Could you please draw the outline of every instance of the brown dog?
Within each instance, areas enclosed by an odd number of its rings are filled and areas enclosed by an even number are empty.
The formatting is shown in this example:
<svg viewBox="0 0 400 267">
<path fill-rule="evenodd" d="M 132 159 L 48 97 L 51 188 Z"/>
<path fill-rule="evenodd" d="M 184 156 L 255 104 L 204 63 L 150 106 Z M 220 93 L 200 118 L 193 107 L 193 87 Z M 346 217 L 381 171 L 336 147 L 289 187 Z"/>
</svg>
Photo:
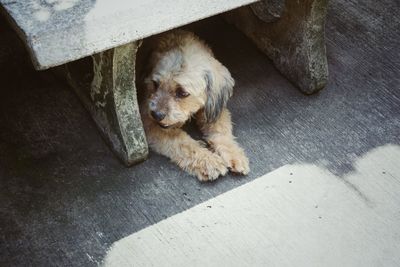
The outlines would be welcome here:
<svg viewBox="0 0 400 267">
<path fill-rule="evenodd" d="M 213 53 L 207 45 L 191 32 L 176 30 L 150 38 L 144 45 L 148 52 L 144 72 L 143 86 L 145 93 L 145 99 L 141 106 L 141 113 L 149 145 L 153 150 L 169 158 L 184 170 L 197 176 L 199 180 L 204 181 L 214 180 L 227 173 L 228 169 L 232 172 L 242 174 L 249 174 L 249 162 L 243 150 L 237 143 L 232 133 L 231 116 L 225 105 L 232 94 L 234 81 L 226 67 L 214 58 Z M 191 138 L 181 127 L 192 117 L 196 119 L 198 126 L 210 148 L 205 147 L 202 143 Z"/>
</svg>

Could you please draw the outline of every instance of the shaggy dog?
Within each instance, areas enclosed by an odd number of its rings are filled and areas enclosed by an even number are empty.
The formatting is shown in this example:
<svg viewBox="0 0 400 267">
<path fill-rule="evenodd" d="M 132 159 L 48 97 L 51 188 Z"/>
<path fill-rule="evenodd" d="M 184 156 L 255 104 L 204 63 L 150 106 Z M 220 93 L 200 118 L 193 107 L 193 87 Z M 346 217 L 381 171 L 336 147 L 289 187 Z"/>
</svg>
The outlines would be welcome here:
<svg viewBox="0 0 400 267">
<path fill-rule="evenodd" d="M 237 143 L 232 133 L 231 115 L 226 106 L 228 99 L 232 96 L 234 81 L 228 69 L 215 59 L 210 48 L 193 33 L 181 30 L 177 30 L 155 36 L 146 40 L 143 46 L 146 64 L 142 73 L 142 86 L 145 92 L 144 100 L 141 106 L 141 114 L 150 149 L 169 158 L 181 168 L 191 174 L 197 176 L 200 181 L 207 181 L 214 180 L 230 171 L 234 173 L 245 175 L 249 173 L 249 162 L 243 150 Z M 192 139 L 181 127 L 191 118 L 195 118 L 198 126 L 201 131 L 208 146 L 203 142 Z"/>
</svg>

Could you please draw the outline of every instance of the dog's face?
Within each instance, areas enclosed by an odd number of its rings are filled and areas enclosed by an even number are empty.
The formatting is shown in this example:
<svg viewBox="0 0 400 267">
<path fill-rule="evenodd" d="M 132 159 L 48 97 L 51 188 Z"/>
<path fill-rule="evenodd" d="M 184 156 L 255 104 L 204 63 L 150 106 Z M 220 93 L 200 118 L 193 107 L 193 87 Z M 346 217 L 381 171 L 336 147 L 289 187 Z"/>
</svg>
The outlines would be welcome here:
<svg viewBox="0 0 400 267">
<path fill-rule="evenodd" d="M 180 127 L 196 113 L 203 110 L 206 121 L 211 122 L 215 121 L 219 116 L 222 110 L 226 105 L 227 101 L 232 94 L 232 90 L 234 82 L 228 70 L 206 51 L 191 50 L 187 51 L 180 49 L 174 49 L 161 53 L 157 52 L 153 54 L 150 62 L 153 67 L 151 73 L 145 80 L 146 87 L 149 93 L 148 100 L 148 104 L 149 116 L 159 124 L 163 129 Z"/>
</svg>

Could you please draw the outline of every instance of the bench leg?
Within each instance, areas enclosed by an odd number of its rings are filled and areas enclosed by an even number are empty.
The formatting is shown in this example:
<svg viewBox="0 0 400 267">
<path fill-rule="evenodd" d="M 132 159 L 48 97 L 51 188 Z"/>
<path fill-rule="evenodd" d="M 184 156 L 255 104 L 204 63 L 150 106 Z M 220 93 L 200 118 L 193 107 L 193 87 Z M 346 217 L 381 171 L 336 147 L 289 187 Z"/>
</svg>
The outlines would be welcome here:
<svg viewBox="0 0 400 267">
<path fill-rule="evenodd" d="M 239 29 L 245 33 L 267 56 L 271 58 L 279 71 L 283 74 L 303 92 L 307 94 L 311 94 L 320 90 L 325 87 L 328 77 L 328 72 L 325 43 L 325 20 L 327 8 L 327 0 L 265 0 L 255 4 L 234 10 L 226 15 L 227 20 L 232 23 Z"/>
<path fill-rule="evenodd" d="M 148 154 L 148 148 L 143 128 L 138 105 L 136 93 L 135 78 L 135 63 L 136 55 L 139 45 L 136 41 L 129 44 L 108 50 L 87 58 L 73 62 L 63 66 L 63 72 L 69 83 L 74 89 L 81 100 L 93 118 L 104 137 L 118 157 L 128 166 L 135 164 L 145 159 Z"/>
</svg>

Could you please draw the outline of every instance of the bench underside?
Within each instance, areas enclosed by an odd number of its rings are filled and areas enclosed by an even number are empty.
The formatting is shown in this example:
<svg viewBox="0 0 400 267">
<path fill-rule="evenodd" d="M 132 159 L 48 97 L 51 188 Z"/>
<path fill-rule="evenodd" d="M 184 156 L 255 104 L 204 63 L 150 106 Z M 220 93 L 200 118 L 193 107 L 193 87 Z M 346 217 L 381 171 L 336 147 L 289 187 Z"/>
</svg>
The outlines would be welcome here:
<svg viewBox="0 0 400 267">
<path fill-rule="evenodd" d="M 324 30 L 327 0 L 312 0 L 299 2 L 295 0 L 280 1 L 269 0 L 240 8 L 225 14 L 225 18 L 248 36 L 266 55 L 272 59 L 277 68 L 305 94 L 310 94 L 321 90 L 327 83 L 328 72 L 325 49 Z M 145 159 L 148 154 L 147 144 L 139 112 L 138 103 L 136 97 L 135 76 L 135 60 L 140 42 L 133 42 L 129 44 L 114 48 L 102 53 L 92 56 L 92 65 L 86 64 L 87 68 L 80 73 L 92 73 L 90 82 L 82 83 L 82 77 L 73 76 L 73 71 L 82 68 L 73 63 L 65 65 L 67 79 L 91 114 L 101 132 L 118 157 L 128 166 L 132 165 Z"/>
<path fill-rule="evenodd" d="M 304 1 L 292 0 L 264 0 L 251 5 L 239 8 L 224 14 L 227 21 L 233 24 L 253 41 L 259 49 L 265 53 L 274 63 L 278 70 L 300 89 L 304 94 L 312 94 L 326 86 L 328 74 L 325 45 L 324 29 L 327 6 L 327 0 L 308 0 Z M 102 134 L 118 157 L 128 166 L 132 165 L 145 159 L 148 154 L 148 148 L 140 116 L 136 94 L 135 77 L 135 67 L 136 55 L 140 45 L 140 41 L 134 41 L 126 45 L 118 46 L 82 60 L 66 64 L 59 68 L 91 114 Z"/>
</svg>

